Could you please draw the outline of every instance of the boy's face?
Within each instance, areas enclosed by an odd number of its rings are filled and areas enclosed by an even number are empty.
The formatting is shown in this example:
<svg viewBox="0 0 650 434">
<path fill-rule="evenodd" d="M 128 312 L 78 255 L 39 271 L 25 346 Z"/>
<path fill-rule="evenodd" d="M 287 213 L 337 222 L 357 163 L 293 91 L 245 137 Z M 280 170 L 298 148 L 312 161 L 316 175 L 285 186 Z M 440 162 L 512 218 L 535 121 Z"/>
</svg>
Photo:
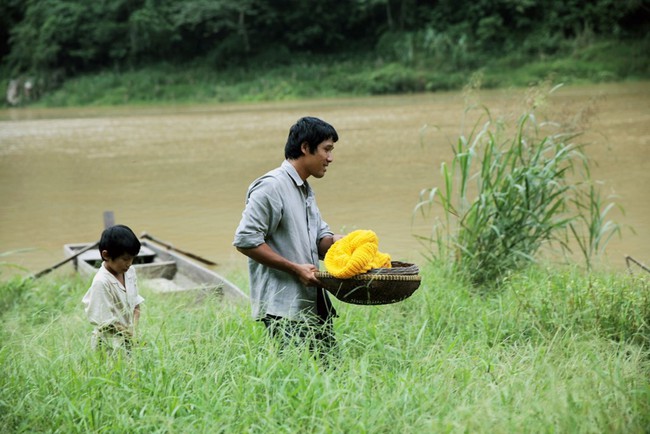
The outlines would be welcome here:
<svg viewBox="0 0 650 434">
<path fill-rule="evenodd" d="M 105 261 L 105 266 L 107 270 L 116 276 L 123 274 L 129 269 L 133 262 L 134 256 L 126 253 L 115 258 L 111 258 L 105 249 L 102 253 L 102 257 Z"/>
</svg>

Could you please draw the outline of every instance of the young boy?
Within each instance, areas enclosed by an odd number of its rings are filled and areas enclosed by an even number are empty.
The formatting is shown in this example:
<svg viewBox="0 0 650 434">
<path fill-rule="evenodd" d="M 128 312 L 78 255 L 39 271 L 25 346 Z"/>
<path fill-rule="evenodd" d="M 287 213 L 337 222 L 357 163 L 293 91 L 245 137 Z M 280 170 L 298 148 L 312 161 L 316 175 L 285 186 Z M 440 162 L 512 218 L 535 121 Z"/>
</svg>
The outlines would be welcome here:
<svg viewBox="0 0 650 434">
<path fill-rule="evenodd" d="M 131 265 L 141 246 L 137 237 L 129 227 L 122 225 L 115 225 L 103 231 L 99 244 L 99 249 L 103 262 L 95 276 L 91 285 L 82 301 L 85 306 L 85 311 L 90 322 L 95 326 L 91 342 L 93 348 L 102 348 L 109 352 L 115 351 L 121 348 L 129 350 L 140 313 L 140 305 L 144 300 L 138 293 L 137 280 L 135 270 Z"/>
</svg>

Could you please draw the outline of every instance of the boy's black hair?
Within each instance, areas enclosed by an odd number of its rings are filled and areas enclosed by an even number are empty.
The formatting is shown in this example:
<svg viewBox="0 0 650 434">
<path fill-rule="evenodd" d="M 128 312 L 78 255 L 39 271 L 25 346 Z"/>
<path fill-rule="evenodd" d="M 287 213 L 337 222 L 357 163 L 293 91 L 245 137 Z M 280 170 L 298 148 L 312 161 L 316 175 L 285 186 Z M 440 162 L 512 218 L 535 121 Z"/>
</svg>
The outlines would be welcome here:
<svg viewBox="0 0 650 434">
<path fill-rule="evenodd" d="M 320 119 L 313 117 L 303 117 L 296 122 L 290 129 L 287 141 L 285 147 L 285 159 L 297 159 L 302 155 L 301 146 L 306 141 L 309 146 L 310 153 L 314 154 L 318 145 L 325 140 L 330 139 L 334 142 L 338 141 L 338 134 L 332 125 Z"/>
<path fill-rule="evenodd" d="M 109 258 L 113 259 L 117 258 L 125 253 L 135 257 L 139 253 L 141 246 L 140 242 L 137 237 L 130 228 L 124 225 L 115 225 L 103 231 L 100 239 L 99 246 L 100 256 L 102 251 L 107 250 Z"/>
</svg>

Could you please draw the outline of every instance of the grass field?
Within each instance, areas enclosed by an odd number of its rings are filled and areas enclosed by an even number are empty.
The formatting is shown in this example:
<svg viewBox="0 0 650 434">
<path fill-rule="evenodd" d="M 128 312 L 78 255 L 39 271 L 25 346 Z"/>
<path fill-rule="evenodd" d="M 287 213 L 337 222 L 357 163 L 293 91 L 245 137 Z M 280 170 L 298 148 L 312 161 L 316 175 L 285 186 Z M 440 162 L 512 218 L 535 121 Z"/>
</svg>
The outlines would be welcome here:
<svg viewBox="0 0 650 434">
<path fill-rule="evenodd" d="M 0 432 L 137 432 L 426 433 L 540 433 L 647 433 L 650 426 L 650 292 L 646 275 L 584 274 L 581 270 L 535 267 L 513 275 L 499 291 L 488 296 L 478 294 L 431 264 L 422 269 L 423 284 L 411 298 L 394 305 L 368 307 L 336 303 L 340 316 L 335 322 L 340 352 L 328 369 L 299 349 L 281 354 L 266 338 L 262 326 L 251 319 L 248 306 L 225 305 L 214 295 L 160 295 L 141 289 L 146 299 L 139 329 L 140 340 L 131 357 L 103 359 L 89 349 L 90 325 L 86 322 L 80 301 L 89 283 L 73 276 L 52 276 L 31 283 L 11 278 L 0 285 L 1 326 L 0 331 Z"/>
</svg>

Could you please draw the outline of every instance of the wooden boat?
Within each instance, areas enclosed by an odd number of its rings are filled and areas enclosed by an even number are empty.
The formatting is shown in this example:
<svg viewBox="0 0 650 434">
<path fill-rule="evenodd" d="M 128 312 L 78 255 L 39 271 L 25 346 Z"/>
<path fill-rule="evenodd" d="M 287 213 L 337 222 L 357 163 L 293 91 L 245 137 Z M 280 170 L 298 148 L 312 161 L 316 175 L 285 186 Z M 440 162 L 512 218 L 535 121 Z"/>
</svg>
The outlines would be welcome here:
<svg viewBox="0 0 650 434">
<path fill-rule="evenodd" d="M 215 291 L 230 299 L 239 300 L 244 300 L 248 298 L 237 286 L 217 273 L 198 264 L 171 250 L 141 238 L 141 250 L 132 265 L 135 269 L 141 286 L 145 286 L 158 293 L 165 293 L 196 290 Z M 97 247 L 85 251 L 92 243 L 64 244 L 64 255 L 69 258 L 78 255 L 71 259 L 75 268 L 80 275 L 88 277 L 94 276 L 103 262 Z"/>
</svg>

